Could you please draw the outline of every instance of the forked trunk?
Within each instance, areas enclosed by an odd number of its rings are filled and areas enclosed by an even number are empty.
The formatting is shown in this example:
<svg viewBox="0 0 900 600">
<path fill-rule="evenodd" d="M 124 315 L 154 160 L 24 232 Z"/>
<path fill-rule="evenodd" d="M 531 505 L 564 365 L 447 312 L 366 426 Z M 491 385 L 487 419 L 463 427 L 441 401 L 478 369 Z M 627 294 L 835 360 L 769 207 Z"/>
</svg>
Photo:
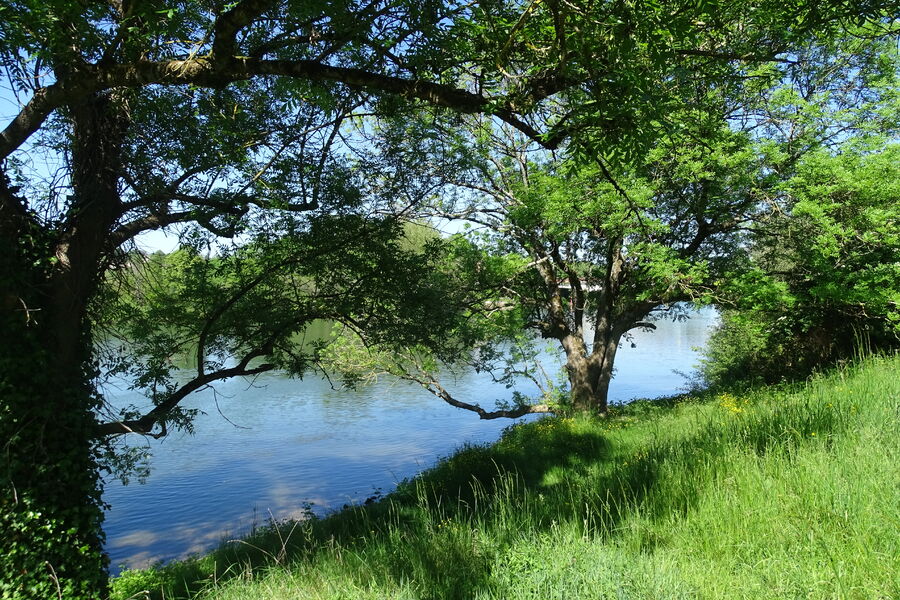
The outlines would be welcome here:
<svg viewBox="0 0 900 600">
<path fill-rule="evenodd" d="M 608 411 L 608 391 L 613 372 L 613 365 L 618 345 L 618 338 L 605 341 L 596 342 L 592 353 L 586 354 L 584 342 L 579 340 L 564 344 L 567 356 L 566 369 L 570 386 L 570 400 L 574 410 L 605 415 Z"/>
</svg>

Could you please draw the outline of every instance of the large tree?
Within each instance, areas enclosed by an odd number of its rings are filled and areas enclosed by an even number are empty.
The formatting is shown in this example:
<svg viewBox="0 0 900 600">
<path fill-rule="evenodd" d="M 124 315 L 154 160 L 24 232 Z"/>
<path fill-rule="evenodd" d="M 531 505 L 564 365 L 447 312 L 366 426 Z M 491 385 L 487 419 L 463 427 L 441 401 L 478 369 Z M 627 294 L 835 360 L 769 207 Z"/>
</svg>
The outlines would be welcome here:
<svg viewBox="0 0 900 600">
<path fill-rule="evenodd" d="M 729 270 L 736 255 L 742 255 L 741 232 L 755 215 L 768 182 L 763 166 L 746 132 L 732 130 L 725 121 L 720 101 L 716 115 L 693 107 L 674 115 L 679 130 L 661 135 L 658 144 L 629 169 L 613 168 L 597 153 L 587 165 L 578 158 L 554 159 L 508 131 L 494 130 L 480 136 L 487 146 L 459 151 L 470 156 L 469 168 L 459 167 L 455 180 L 430 205 L 433 217 L 466 222 L 471 228 L 453 242 L 447 268 L 457 273 L 458 286 L 470 299 L 454 303 L 460 311 L 458 328 L 436 355 L 489 371 L 506 383 L 523 374 L 543 389 L 541 400 L 533 404 L 520 394 L 517 406 L 491 410 L 458 401 L 440 379 L 440 363 L 419 361 L 404 347 L 377 348 L 371 366 L 420 383 L 448 403 L 477 412 L 482 418 L 517 417 L 527 413 L 566 409 L 606 413 L 609 387 L 619 345 L 636 328 L 655 328 L 653 321 L 665 314 L 676 318 L 684 313 L 682 301 L 709 301 L 716 280 Z M 563 395 L 535 362 L 528 336 L 552 340 L 563 354 L 567 381 Z M 337 345 L 335 365 L 352 373 L 364 367 L 357 354 Z"/>
<path fill-rule="evenodd" d="M 469 190 L 443 206 L 442 215 L 464 219 L 490 232 L 488 251 L 524 255 L 529 259 L 520 277 L 506 283 L 507 300 L 525 310 L 524 326 L 558 343 L 564 353 L 570 405 L 605 413 L 617 349 L 633 328 L 655 328 L 653 321 L 664 316 L 679 318 L 685 302 L 726 304 L 734 299 L 720 289 L 724 283 L 755 269 L 748 252 L 753 239 L 765 239 L 770 263 L 790 260 L 787 255 L 816 245 L 802 237 L 789 246 L 799 224 L 814 218 L 808 209 L 816 193 L 830 193 L 797 175 L 798 165 L 809 171 L 812 156 L 854 141 L 890 139 L 897 131 L 898 52 L 894 41 L 870 40 L 859 31 L 797 48 L 792 63 L 750 68 L 747 80 L 700 84 L 657 123 L 656 141 L 640 160 L 618 160 L 590 141 L 563 161 L 540 159 L 545 154 L 523 139 L 516 147 L 491 134 L 471 178 L 460 182 Z M 821 263 L 816 277 L 804 272 L 807 284 L 818 290 L 829 280 Z M 852 291 L 860 285 L 844 289 L 830 287 L 831 296 L 846 296 L 844 306 L 859 304 Z M 784 200 L 785 192 L 796 198 L 802 183 L 805 203 Z"/>
<path fill-rule="evenodd" d="M 455 270 L 473 269 L 472 301 L 457 303 L 467 311 L 459 335 L 477 350 L 449 352 L 455 360 L 490 369 L 507 383 L 513 373 L 535 378 L 539 370 L 501 360 L 496 348 L 509 347 L 522 359 L 520 331 L 528 330 L 556 342 L 563 353 L 567 385 L 565 403 L 578 410 L 607 411 L 607 398 L 617 350 L 634 328 L 654 328 L 655 319 L 682 317 L 687 302 L 732 303 L 735 296 L 724 288 L 759 274 L 749 250 L 764 247 L 783 264 L 788 254 L 813 246 L 810 240 L 796 235 L 795 227 L 810 219 L 808 198 L 824 188 L 805 189 L 804 220 L 784 196 L 798 184 L 797 166 L 808 166 L 807 157 L 861 144 L 866 151 L 897 133 L 898 52 L 894 41 L 873 39 L 866 28 L 798 47 L 790 62 L 748 65 L 745 79 L 698 81 L 680 97 L 670 96 L 667 115 L 646 115 L 656 139 L 640 157 L 630 159 L 585 135 L 573 140 L 565 157 L 554 156 L 517 133 L 481 117 L 470 117 L 467 137 L 445 130 L 439 138 L 460 157 L 453 170 L 440 172 L 447 186 L 432 204 L 433 216 L 464 221 L 473 226 L 466 238 L 484 253 L 482 260 L 458 261 Z M 482 418 L 511 417 L 550 410 L 558 391 L 549 386 L 538 404 L 523 403 L 511 409 L 491 410 L 457 401 L 440 381 L 434 364 L 428 369 L 399 347 L 381 357 L 382 368 L 418 382 L 449 403 L 478 412 Z M 503 327 L 484 327 L 482 340 L 472 335 L 471 321 L 504 321 Z M 846 305 L 856 305 L 850 291 L 831 287 L 831 295 L 847 295 Z M 807 284 L 819 288 L 829 278 L 822 272 Z M 507 270 L 488 266 L 505 256 Z M 359 359 L 343 363 L 352 370 L 359 367 Z M 406 361 L 385 360 L 389 355 L 406 356 Z M 796 249 L 786 242 L 798 238 Z"/>
<path fill-rule="evenodd" d="M 353 113 L 384 113 L 407 101 L 423 102 L 458 112 L 490 114 L 547 147 L 555 147 L 574 132 L 590 131 L 613 141 L 640 139 L 640 129 L 630 117 L 633 105 L 649 108 L 663 104 L 668 89 L 647 86 L 661 72 L 670 73 L 672 86 L 688 77 L 723 78 L 740 62 L 777 59 L 802 34 L 845 19 L 873 15 L 891 3 L 813 2 L 786 5 L 778 2 L 678 3 L 453 3 L 398 0 L 330 3 L 253 0 L 230 2 L 53 1 L 0 3 L 0 48 L 6 85 L 20 100 L 19 109 L 0 134 L 0 324 L 4 345 L 0 352 L 0 432 L 4 444 L 0 528 L 0 594 L 5 597 L 97 598 L 106 594 L 97 440 L 104 431 L 95 417 L 102 401 L 93 384 L 97 369 L 91 316 L 99 290 L 124 249 L 140 233 L 180 223 L 228 236 L 271 218 L 331 206 L 338 211 L 352 190 L 345 185 L 350 145 L 341 127 Z M 255 372 L 251 362 L 221 366 L 233 375 Z"/>
</svg>

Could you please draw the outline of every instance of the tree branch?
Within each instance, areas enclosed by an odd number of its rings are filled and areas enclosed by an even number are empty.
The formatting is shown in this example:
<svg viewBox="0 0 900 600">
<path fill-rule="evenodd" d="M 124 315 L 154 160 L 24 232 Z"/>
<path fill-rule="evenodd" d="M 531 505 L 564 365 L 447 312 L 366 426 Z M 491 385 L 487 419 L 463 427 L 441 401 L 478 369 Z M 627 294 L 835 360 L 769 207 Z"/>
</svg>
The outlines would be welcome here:
<svg viewBox="0 0 900 600">
<path fill-rule="evenodd" d="M 653 310 L 660 306 L 660 302 L 650 301 L 638 302 L 629 309 L 625 310 L 615 321 L 612 328 L 612 336 L 618 338 L 624 334 L 633 329 L 640 327 L 655 329 L 655 324 L 643 321 Z"/>
<path fill-rule="evenodd" d="M 692 56 L 712 58 L 719 60 L 734 60 L 746 62 L 774 62 L 792 64 L 797 64 L 798 61 L 780 58 L 774 55 L 759 56 L 751 53 L 743 54 L 730 53 L 693 49 L 680 49 L 675 51 L 676 54 L 684 56 Z"/>
<path fill-rule="evenodd" d="M 500 418 L 518 418 L 528 414 L 545 414 L 554 412 L 548 404 L 525 405 L 519 406 L 513 409 L 501 409 L 493 411 L 488 411 L 477 405 L 457 400 L 442 386 L 435 380 L 418 377 L 408 373 L 400 376 L 402 379 L 420 384 L 425 389 L 447 403 L 455 407 L 477 413 L 480 419 L 489 420 Z"/>
<path fill-rule="evenodd" d="M 214 35 L 212 53 L 214 57 L 226 57 L 231 58 L 237 54 L 235 38 L 238 32 L 245 27 L 251 24 L 256 17 L 273 3 L 269 0 L 243 0 L 217 18 L 214 27 Z"/>
<path fill-rule="evenodd" d="M 493 114 L 535 141 L 551 149 L 558 141 L 545 140 L 543 135 L 516 116 L 514 107 L 509 102 L 499 103 L 494 99 L 448 85 L 381 74 L 356 68 L 334 66 L 310 60 L 265 60 L 247 57 L 219 56 L 215 54 L 211 57 L 193 57 L 183 60 L 143 61 L 114 65 L 86 65 L 70 77 L 35 91 L 34 96 L 0 135 L 0 159 L 6 158 L 26 141 L 43 123 L 54 110 L 64 105 L 77 102 L 98 91 L 118 87 L 137 88 L 153 84 L 168 85 L 195 85 L 217 87 L 233 82 L 266 75 L 291 77 L 316 81 L 329 81 L 342 83 L 351 87 L 395 94 L 402 97 L 421 100 L 433 105 L 450 108 L 463 113 L 480 113 Z M 550 91 L 542 89 L 539 93 L 545 97 Z"/>
<path fill-rule="evenodd" d="M 155 425 L 165 420 L 166 415 L 172 410 L 187 396 L 213 382 L 239 376 L 252 376 L 275 369 L 273 364 L 265 363 L 252 368 L 248 368 L 249 361 L 265 354 L 261 349 L 249 353 L 234 367 L 219 370 L 196 377 L 179 388 L 146 414 L 137 419 L 103 423 L 98 426 L 97 437 L 104 437 L 134 433 L 149 435 Z"/>
<path fill-rule="evenodd" d="M 119 226 L 111 234 L 111 243 L 113 247 L 117 247 L 145 231 L 159 229 L 177 223 L 181 223 L 195 220 L 197 214 L 193 211 L 181 211 L 173 213 L 156 213 L 135 219 Z"/>
</svg>

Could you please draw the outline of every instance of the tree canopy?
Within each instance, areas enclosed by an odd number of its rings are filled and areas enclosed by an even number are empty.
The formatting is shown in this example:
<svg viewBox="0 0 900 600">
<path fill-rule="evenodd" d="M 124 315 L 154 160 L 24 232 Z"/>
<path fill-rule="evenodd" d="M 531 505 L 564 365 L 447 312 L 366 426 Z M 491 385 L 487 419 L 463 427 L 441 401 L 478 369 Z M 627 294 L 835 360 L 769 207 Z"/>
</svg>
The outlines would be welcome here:
<svg viewBox="0 0 900 600">
<path fill-rule="evenodd" d="M 670 98 L 668 118 L 649 122 L 657 135 L 639 158 L 618 160 L 592 139 L 579 137 L 575 153 L 554 156 L 517 132 L 482 117 L 469 118 L 463 133 L 449 125 L 434 134 L 458 159 L 451 170 L 442 164 L 441 174 L 446 186 L 430 206 L 432 216 L 466 221 L 473 227 L 467 238 L 485 254 L 476 269 L 504 256 L 511 268 L 493 283 L 493 301 L 466 304 L 470 319 L 503 320 L 505 327 L 483 329 L 493 337 L 470 342 L 479 348 L 475 353 L 455 352 L 478 368 L 488 368 L 485 358 L 507 343 L 519 348 L 523 329 L 555 341 L 565 355 L 568 384 L 562 405 L 605 412 L 617 348 L 634 328 L 654 328 L 654 319 L 684 316 L 684 302 L 732 305 L 760 293 L 774 263 L 792 260 L 784 254 L 814 248 L 811 228 L 802 238 L 793 233 L 814 205 L 821 211 L 827 169 L 819 172 L 821 184 L 803 192 L 804 201 L 796 202 L 810 164 L 854 147 L 873 149 L 897 133 L 897 47 L 853 31 L 796 48 L 796 61 L 754 66 L 743 80 L 701 81 Z M 400 364 L 382 361 L 384 368 L 416 380 L 449 402 L 453 395 L 436 380 L 436 371 L 413 376 Z M 464 405 L 487 418 L 550 410 L 546 392 L 538 404 L 497 411 Z M 882 309 L 897 288 L 889 283 L 876 304 L 844 294 L 861 311 Z M 890 263 L 891 243 L 889 235 L 876 245 Z M 793 240 L 799 245 L 793 249 L 763 240 Z M 535 375 L 521 366 L 501 373 L 505 382 L 511 371 Z M 822 273 L 808 280 L 825 283 L 833 278 Z M 831 256 L 820 258 L 820 270 L 828 266 Z M 842 296 L 842 287 L 832 286 L 832 296 Z M 550 384 L 550 397 L 560 391 Z M 762 247 L 771 257 L 760 257 Z"/>
<path fill-rule="evenodd" d="M 820 150 L 805 157 L 797 166 L 796 174 L 782 186 L 786 210 L 770 221 L 754 241 L 751 269 L 722 288 L 723 295 L 729 302 L 722 327 L 715 333 L 707 353 L 704 375 L 710 383 L 721 384 L 736 381 L 772 381 L 807 376 L 812 371 L 868 352 L 896 348 L 900 342 L 898 247 L 898 161 L 900 149 L 896 143 L 861 146 L 847 141 L 838 154 Z"/>
</svg>

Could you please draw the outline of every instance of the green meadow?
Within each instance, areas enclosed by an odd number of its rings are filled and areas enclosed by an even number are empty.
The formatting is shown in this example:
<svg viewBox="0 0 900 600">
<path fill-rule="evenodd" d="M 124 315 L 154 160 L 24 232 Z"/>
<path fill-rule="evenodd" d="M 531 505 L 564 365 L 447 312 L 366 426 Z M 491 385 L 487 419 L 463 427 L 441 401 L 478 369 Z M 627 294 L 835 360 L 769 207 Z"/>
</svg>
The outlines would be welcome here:
<svg viewBox="0 0 900 600">
<path fill-rule="evenodd" d="M 346 509 L 327 517 L 269 525 L 210 554 L 148 570 L 128 571 L 113 581 L 114 598 L 297 599 L 399 599 L 744 598 L 900 598 L 900 358 L 872 358 L 799 385 L 699 393 L 617 407 L 608 418 L 556 417 L 513 427 L 493 446 L 464 448 L 376 503 Z"/>
</svg>

